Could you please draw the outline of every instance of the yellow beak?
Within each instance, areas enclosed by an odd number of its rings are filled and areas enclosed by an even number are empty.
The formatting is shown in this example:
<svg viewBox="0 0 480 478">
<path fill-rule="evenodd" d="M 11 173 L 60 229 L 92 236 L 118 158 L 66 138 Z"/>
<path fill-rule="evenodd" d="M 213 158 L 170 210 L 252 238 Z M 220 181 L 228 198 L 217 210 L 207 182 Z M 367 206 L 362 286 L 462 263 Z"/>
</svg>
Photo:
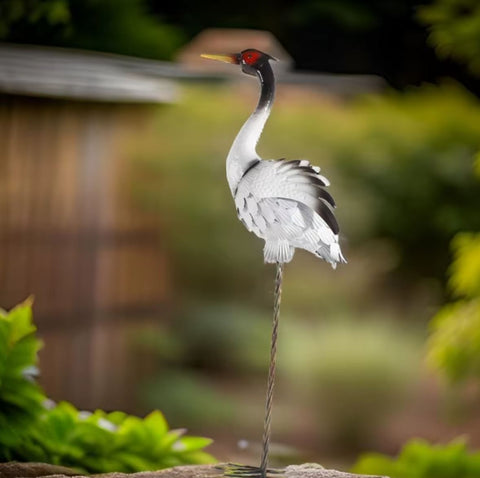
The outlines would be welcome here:
<svg viewBox="0 0 480 478">
<path fill-rule="evenodd" d="M 237 54 L 221 55 L 201 54 L 200 56 L 204 58 L 220 61 L 233 64 L 237 64 L 239 63 Z"/>
</svg>

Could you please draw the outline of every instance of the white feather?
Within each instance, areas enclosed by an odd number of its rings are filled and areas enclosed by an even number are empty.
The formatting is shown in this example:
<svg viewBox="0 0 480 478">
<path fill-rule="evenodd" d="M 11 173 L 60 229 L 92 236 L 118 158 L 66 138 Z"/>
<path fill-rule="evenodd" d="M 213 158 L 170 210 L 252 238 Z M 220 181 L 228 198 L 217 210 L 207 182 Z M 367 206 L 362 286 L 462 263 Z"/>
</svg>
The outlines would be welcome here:
<svg viewBox="0 0 480 478">
<path fill-rule="evenodd" d="M 271 103 L 267 103 L 259 108 L 251 115 L 241 129 L 233 143 L 227 158 L 227 178 L 235 203 L 239 218 L 250 231 L 265 240 L 264 257 L 266 262 L 289 262 L 292 258 L 296 247 L 302 248 L 324 259 L 335 267 L 338 262 L 345 262 L 338 241 L 338 227 L 328 205 L 319 197 L 318 186 L 330 184 L 327 178 L 319 174 L 321 169 L 317 166 L 313 166 L 305 159 L 293 161 L 279 160 L 261 160 L 256 151 L 256 145 L 270 113 Z M 270 100 L 273 101 L 273 91 Z"/>
</svg>

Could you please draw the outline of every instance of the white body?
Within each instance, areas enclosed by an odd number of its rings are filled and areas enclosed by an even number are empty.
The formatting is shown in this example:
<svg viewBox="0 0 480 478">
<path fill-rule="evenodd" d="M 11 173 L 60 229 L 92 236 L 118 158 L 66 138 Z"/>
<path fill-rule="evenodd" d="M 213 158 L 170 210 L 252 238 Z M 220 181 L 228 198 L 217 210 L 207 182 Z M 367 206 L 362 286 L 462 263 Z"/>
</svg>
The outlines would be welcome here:
<svg viewBox="0 0 480 478">
<path fill-rule="evenodd" d="M 324 191 L 322 186 L 328 186 L 328 180 L 319 174 L 320 168 L 311 166 L 307 160 L 296 161 L 278 160 L 262 160 L 256 152 L 256 145 L 270 112 L 270 104 L 268 107 L 254 112 L 240 130 L 228 154 L 226 168 L 227 178 L 235 203 L 238 216 L 248 230 L 265 240 L 264 259 L 267 263 L 285 263 L 290 261 L 294 254 L 295 248 L 302 248 L 327 261 L 335 268 L 337 263 L 346 262 L 341 252 L 338 236 L 317 211 L 333 215 L 330 211 L 332 199 L 330 195 Z"/>
</svg>

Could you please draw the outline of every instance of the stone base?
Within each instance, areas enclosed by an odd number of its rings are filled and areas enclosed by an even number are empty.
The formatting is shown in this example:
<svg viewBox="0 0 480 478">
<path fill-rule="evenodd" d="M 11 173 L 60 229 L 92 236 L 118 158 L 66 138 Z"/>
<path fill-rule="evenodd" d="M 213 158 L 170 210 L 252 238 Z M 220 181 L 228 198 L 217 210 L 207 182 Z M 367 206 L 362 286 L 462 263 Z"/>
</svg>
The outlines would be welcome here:
<svg viewBox="0 0 480 478">
<path fill-rule="evenodd" d="M 89 478 L 93 476 L 96 478 L 221 478 L 225 469 L 229 469 L 230 465 L 198 465 L 182 466 L 155 471 L 145 472 L 140 472 L 131 474 L 119 473 L 111 473 L 86 476 L 76 473 L 72 470 L 67 468 L 41 463 L 23 463 L 11 462 L 9 463 L 0 463 L 0 478 L 65 478 L 73 476 L 79 478 Z M 317 464 L 304 464 L 300 465 L 291 465 L 280 471 L 276 470 L 272 473 L 281 478 L 389 478 L 376 476 L 352 474 L 324 468 Z"/>
</svg>

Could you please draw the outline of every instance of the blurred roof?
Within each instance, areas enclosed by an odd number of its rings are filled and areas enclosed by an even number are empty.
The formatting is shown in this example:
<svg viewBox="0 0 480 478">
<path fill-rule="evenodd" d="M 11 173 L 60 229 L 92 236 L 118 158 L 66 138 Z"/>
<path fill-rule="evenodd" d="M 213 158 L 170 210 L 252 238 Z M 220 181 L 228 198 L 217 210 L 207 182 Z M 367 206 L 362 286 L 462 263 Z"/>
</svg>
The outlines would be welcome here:
<svg viewBox="0 0 480 478">
<path fill-rule="evenodd" d="M 55 97 L 85 100 L 116 102 L 160 103 L 173 101 L 176 96 L 175 82 L 161 77 L 162 62 L 153 62 L 156 66 L 155 75 L 142 70 L 143 61 L 128 57 L 123 62 L 120 56 L 59 48 L 4 44 L 0 44 L 0 93 L 30 96 Z"/>
<path fill-rule="evenodd" d="M 220 62 L 207 62 L 199 56 L 203 53 L 217 54 L 220 53 L 235 53 L 240 52 L 248 48 L 253 48 L 263 51 L 280 60 L 278 64 L 272 64 L 277 71 L 284 71 L 292 68 L 293 64 L 293 59 L 274 36 L 269 31 L 242 29 L 219 29 L 213 28 L 204 30 L 200 33 L 189 43 L 181 50 L 177 57 L 177 61 L 183 65 L 189 70 L 193 71 L 197 70 L 215 72 L 223 72 L 227 74 L 233 72 L 231 66 Z"/>
<path fill-rule="evenodd" d="M 261 31 L 232 29 L 210 29 L 201 33 L 179 53 L 177 63 L 167 62 L 113 54 L 52 47 L 6 44 L 0 43 L 0 93 L 17 95 L 51 97 L 95 101 L 127 103 L 158 103 L 176 101 L 178 80 L 240 80 L 244 77 L 231 65 L 201 59 L 200 52 L 219 53 L 240 51 L 251 47 L 266 51 L 281 61 L 272 63 L 279 83 L 301 86 L 344 98 L 380 90 L 386 86 L 385 79 L 371 75 L 350 75 L 294 71 L 293 60 L 271 33 Z"/>
<path fill-rule="evenodd" d="M 386 81 L 377 76 L 371 75 L 336 74 L 327 73 L 295 71 L 293 59 L 274 36 L 270 32 L 258 30 L 234 29 L 221 29 L 212 28 L 203 31 L 184 47 L 177 56 L 177 60 L 185 73 L 200 78 L 240 78 L 238 70 L 227 64 L 220 62 L 206 60 L 200 57 L 201 53 L 209 53 L 214 54 L 239 52 L 247 48 L 255 48 L 273 56 L 281 61 L 271 63 L 279 83 L 294 85 L 321 91 L 324 93 L 344 98 L 352 97 L 356 95 L 378 91 L 386 86 Z"/>
</svg>

